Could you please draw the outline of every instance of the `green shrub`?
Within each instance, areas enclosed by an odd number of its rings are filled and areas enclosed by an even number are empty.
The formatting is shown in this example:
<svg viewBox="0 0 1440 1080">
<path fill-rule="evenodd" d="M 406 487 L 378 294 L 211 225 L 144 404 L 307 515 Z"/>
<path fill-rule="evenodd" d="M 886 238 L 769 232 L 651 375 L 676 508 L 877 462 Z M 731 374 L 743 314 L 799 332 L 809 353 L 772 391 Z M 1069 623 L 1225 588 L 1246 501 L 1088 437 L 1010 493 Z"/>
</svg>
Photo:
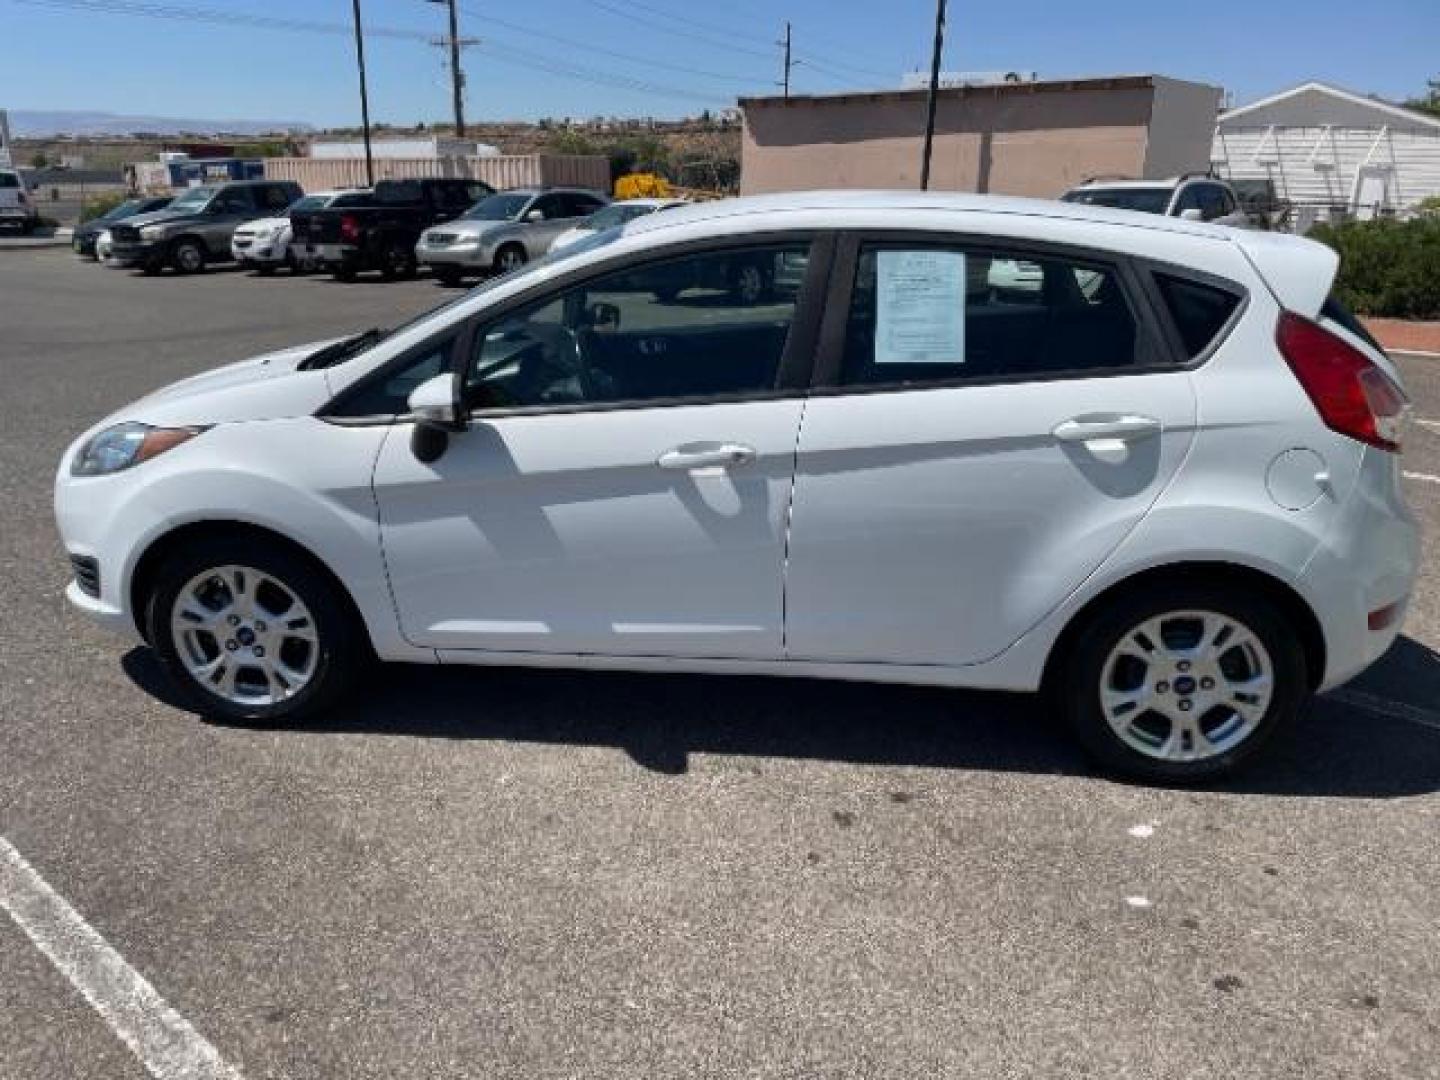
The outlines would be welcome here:
<svg viewBox="0 0 1440 1080">
<path fill-rule="evenodd" d="M 1335 290 L 1345 304 L 1358 313 L 1371 316 L 1416 319 L 1440 319 L 1440 218 L 1425 216 L 1406 221 L 1382 220 L 1316 226 L 1308 235 L 1336 249 L 1342 260 Z"/>
<path fill-rule="evenodd" d="M 104 194 L 85 201 L 81 209 L 80 219 L 81 223 L 89 221 L 104 214 L 130 197 L 124 191 Z"/>
</svg>

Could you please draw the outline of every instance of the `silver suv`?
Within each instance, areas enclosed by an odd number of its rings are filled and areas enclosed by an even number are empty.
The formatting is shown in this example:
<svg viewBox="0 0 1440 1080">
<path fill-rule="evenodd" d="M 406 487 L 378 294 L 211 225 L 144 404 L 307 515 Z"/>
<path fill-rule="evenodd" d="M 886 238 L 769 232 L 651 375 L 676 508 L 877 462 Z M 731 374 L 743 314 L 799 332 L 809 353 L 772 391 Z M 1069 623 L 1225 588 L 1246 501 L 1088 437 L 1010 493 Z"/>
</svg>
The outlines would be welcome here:
<svg viewBox="0 0 1440 1080">
<path fill-rule="evenodd" d="M 1248 227 L 1249 221 L 1230 185 L 1207 174 L 1185 174 L 1166 180 L 1139 180 L 1116 177 L 1097 177 L 1086 180 L 1060 197 L 1062 201 L 1143 212 L 1237 227 Z"/>
<path fill-rule="evenodd" d="M 576 188 L 521 188 L 496 193 L 479 201 L 459 218 L 427 230 L 414 248 L 417 262 L 431 266 L 438 280 L 451 285 L 467 274 L 511 272 L 547 252 L 552 242 L 582 219 L 609 204 L 610 199 L 593 191 Z"/>
</svg>

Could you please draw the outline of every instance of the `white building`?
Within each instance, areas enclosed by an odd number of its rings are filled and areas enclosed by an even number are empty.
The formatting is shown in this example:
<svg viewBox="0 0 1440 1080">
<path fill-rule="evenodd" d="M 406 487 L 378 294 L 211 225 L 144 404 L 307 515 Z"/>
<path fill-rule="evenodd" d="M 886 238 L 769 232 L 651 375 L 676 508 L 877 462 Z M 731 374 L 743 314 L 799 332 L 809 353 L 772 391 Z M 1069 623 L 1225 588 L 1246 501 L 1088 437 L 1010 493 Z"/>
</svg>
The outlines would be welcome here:
<svg viewBox="0 0 1440 1080">
<path fill-rule="evenodd" d="M 1270 181 L 1275 198 L 1294 207 L 1291 228 L 1304 233 L 1314 221 L 1353 217 L 1364 219 L 1406 211 L 1427 197 L 1440 195 L 1440 119 L 1313 81 L 1222 114 L 1216 124 L 1211 163 L 1219 176 L 1234 181 Z"/>
</svg>

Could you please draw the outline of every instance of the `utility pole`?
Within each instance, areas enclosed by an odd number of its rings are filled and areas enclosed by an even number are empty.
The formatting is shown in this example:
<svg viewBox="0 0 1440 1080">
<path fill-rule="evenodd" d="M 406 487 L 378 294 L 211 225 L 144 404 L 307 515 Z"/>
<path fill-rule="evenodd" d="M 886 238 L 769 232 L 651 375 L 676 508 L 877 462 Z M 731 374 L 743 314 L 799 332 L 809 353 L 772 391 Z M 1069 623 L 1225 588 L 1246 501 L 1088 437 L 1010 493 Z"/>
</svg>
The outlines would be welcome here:
<svg viewBox="0 0 1440 1080">
<path fill-rule="evenodd" d="M 937 0 L 937 9 L 930 80 L 927 98 L 927 114 L 922 159 L 920 188 L 928 191 L 937 100 L 939 87 L 945 23 L 946 0 Z"/>
<path fill-rule="evenodd" d="M 461 39 L 458 32 L 457 0 L 428 0 L 432 3 L 446 4 L 448 8 L 448 35 L 436 44 L 448 48 L 451 77 L 455 133 L 456 138 L 463 138 L 465 134 L 465 126 L 463 106 L 463 94 L 465 79 L 460 60 L 462 47 L 478 43 L 478 39 L 470 38 Z"/>
<path fill-rule="evenodd" d="M 359 79 L 363 136 L 365 152 L 367 186 L 374 186 L 374 176 L 366 78 L 360 0 L 352 0 L 353 8 L 356 54 Z"/>
<path fill-rule="evenodd" d="M 788 100 L 790 93 L 791 70 L 799 61 L 792 61 L 791 34 L 791 22 L 787 20 L 785 24 L 785 32 L 783 40 L 777 43 L 783 47 L 783 70 L 780 84 L 783 88 L 784 98 Z"/>
</svg>

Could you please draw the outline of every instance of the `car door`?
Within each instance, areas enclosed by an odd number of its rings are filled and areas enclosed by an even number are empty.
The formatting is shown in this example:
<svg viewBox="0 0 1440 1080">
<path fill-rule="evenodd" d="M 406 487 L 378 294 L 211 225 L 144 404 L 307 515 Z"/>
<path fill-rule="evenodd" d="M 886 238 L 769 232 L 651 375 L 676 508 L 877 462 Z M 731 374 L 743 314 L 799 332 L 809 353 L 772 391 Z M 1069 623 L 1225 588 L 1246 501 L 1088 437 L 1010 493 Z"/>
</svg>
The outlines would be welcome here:
<svg viewBox="0 0 1440 1080">
<path fill-rule="evenodd" d="M 819 383 L 806 410 L 799 445 L 786 580 L 787 655 L 796 659 L 939 665 L 971 665 L 998 655 L 1035 625 L 1093 572 L 1144 516 L 1178 466 L 1194 435 L 1195 405 L 1188 372 L 1175 364 L 1151 322 L 1138 277 L 1114 257 L 1032 245 L 871 236 L 860 245 L 827 317 Z M 1033 289 L 986 288 L 992 265 L 1014 261 L 1036 269 L 1041 279 Z"/>
<path fill-rule="evenodd" d="M 521 215 L 520 237 L 525 244 L 529 258 L 538 258 L 546 252 L 555 238 L 573 224 L 575 215 L 567 193 L 552 192 L 537 196 Z M 538 211 L 544 215 L 541 220 L 529 221 L 530 215 Z"/>
<path fill-rule="evenodd" d="M 212 203 L 213 211 L 208 217 L 203 229 L 203 238 L 210 255 L 227 259 L 230 257 L 230 241 L 236 226 L 259 215 L 253 195 L 254 189 L 248 186 L 225 187 L 216 194 Z"/>
<path fill-rule="evenodd" d="M 662 303 L 643 284 L 653 265 L 633 265 L 545 286 L 542 294 L 481 317 L 453 344 L 452 366 L 463 373 L 469 429 L 453 436 L 443 456 L 426 465 L 411 450 L 408 426 L 397 427 L 378 457 L 374 479 L 387 567 L 403 632 L 415 644 L 442 649 L 614 655 L 779 658 L 782 647 L 782 570 L 795 447 L 812 355 L 817 290 L 808 282 L 800 295 L 743 303 L 728 292 L 696 288 Z M 759 249 L 812 259 L 809 237 L 658 258 L 675 272 L 699 281 L 688 263 L 753 259 Z"/>
</svg>

